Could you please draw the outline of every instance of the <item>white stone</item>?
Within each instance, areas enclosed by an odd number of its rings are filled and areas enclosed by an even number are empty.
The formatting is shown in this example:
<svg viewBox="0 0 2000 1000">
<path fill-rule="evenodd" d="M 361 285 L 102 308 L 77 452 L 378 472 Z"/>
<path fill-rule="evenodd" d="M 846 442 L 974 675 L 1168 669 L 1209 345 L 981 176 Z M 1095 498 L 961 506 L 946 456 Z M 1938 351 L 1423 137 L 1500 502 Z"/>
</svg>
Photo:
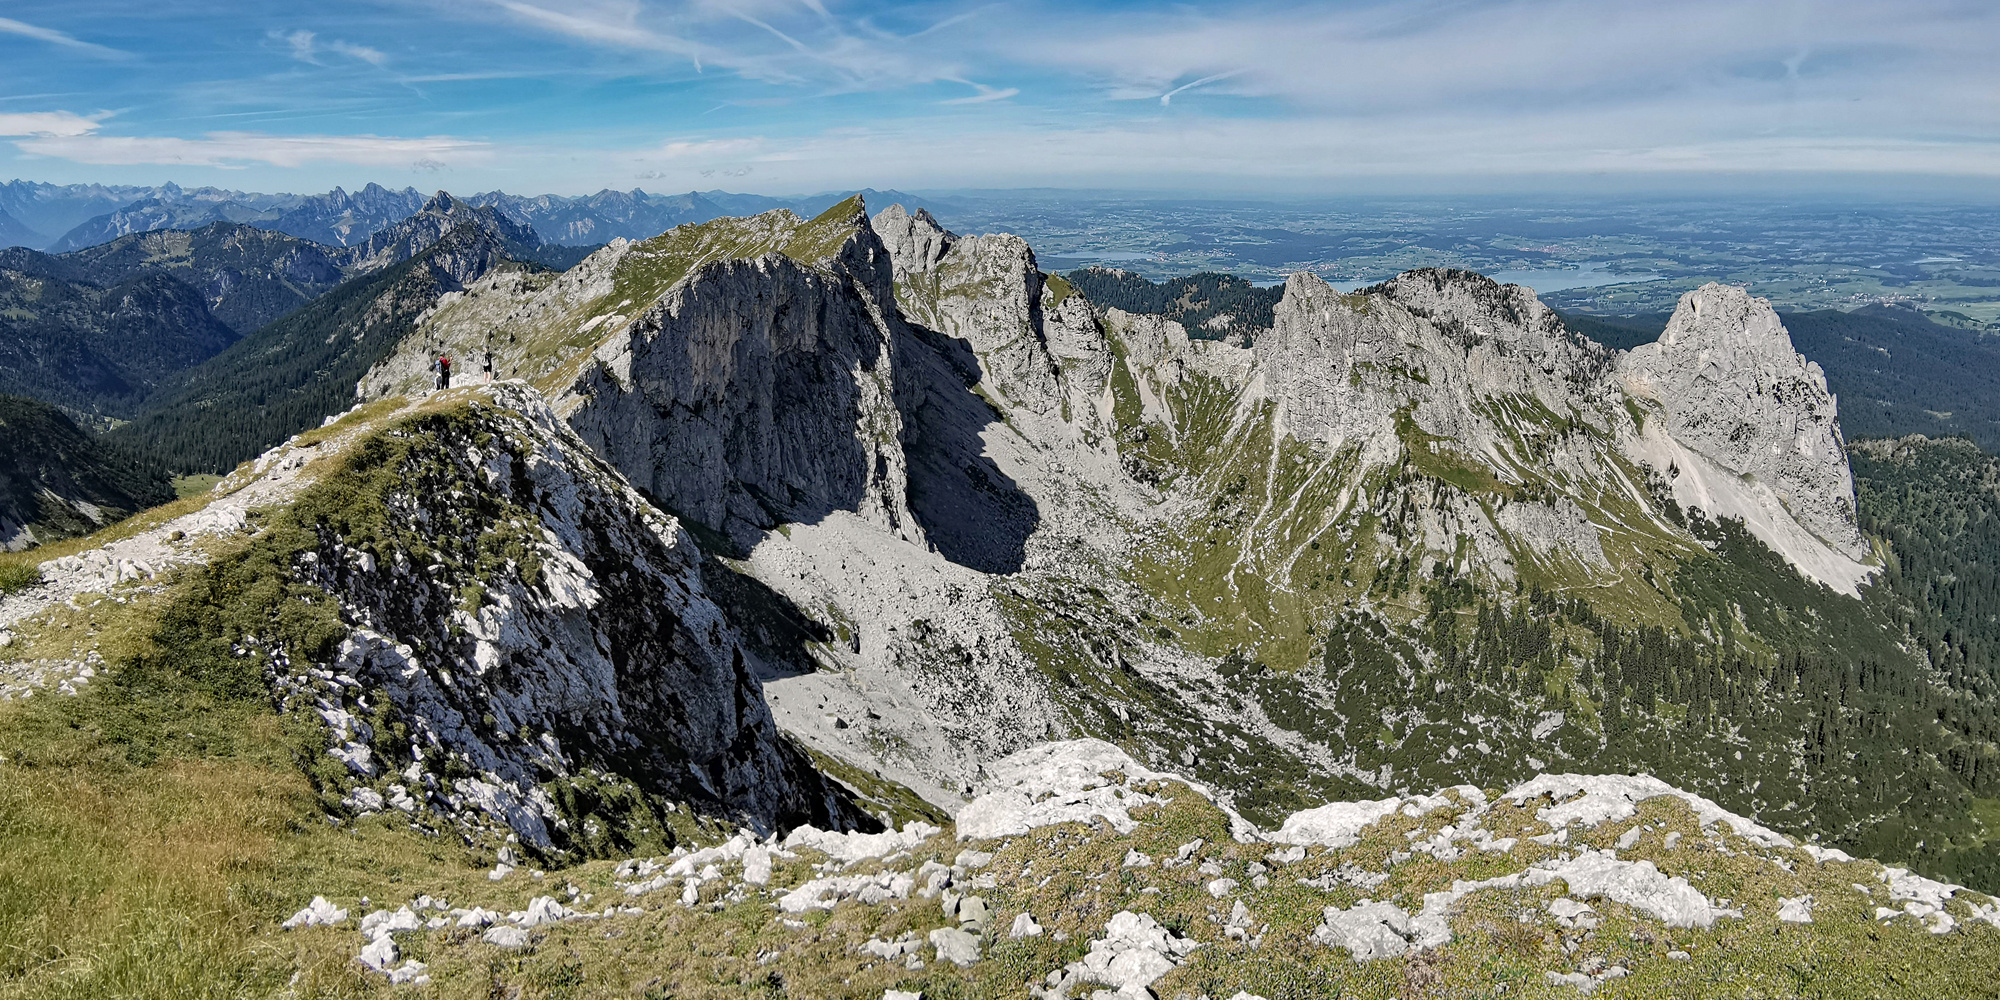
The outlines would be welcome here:
<svg viewBox="0 0 2000 1000">
<path fill-rule="evenodd" d="M 939 961 L 949 961 L 961 967 L 973 965 L 980 958 L 979 939 L 973 934 L 954 928 L 938 928 L 929 933 L 928 939 L 936 951 Z"/>
<path fill-rule="evenodd" d="M 283 922 L 282 926 L 287 930 L 303 926 L 323 926 L 343 923 L 348 919 L 349 913 L 346 909 L 337 907 L 322 897 L 316 895 L 308 905 Z"/>
<path fill-rule="evenodd" d="M 530 942 L 531 934 L 527 928 L 504 924 L 489 928 L 482 935 L 482 941 L 503 949 L 513 950 L 523 948 Z"/>
<path fill-rule="evenodd" d="M 1393 903 L 1364 900 L 1350 908 L 1327 907 L 1323 913 L 1323 922 L 1312 934 L 1313 941 L 1330 946 L 1347 948 L 1357 962 L 1400 956 L 1409 949 L 1408 939 L 1413 930 L 1410 915 Z"/>
<path fill-rule="evenodd" d="M 1724 809 L 1704 797 L 1681 791 L 1650 775 L 1605 775 L 1545 774 L 1510 788 L 1502 798 L 1520 804 L 1547 794 L 1553 803 L 1538 810 L 1537 818 L 1560 831 L 1574 822 L 1592 827 L 1636 816 L 1638 803 L 1660 796 L 1676 797 L 1687 804 L 1704 827 L 1725 822 L 1736 834 L 1768 847 L 1794 847 L 1791 839 Z"/>
</svg>

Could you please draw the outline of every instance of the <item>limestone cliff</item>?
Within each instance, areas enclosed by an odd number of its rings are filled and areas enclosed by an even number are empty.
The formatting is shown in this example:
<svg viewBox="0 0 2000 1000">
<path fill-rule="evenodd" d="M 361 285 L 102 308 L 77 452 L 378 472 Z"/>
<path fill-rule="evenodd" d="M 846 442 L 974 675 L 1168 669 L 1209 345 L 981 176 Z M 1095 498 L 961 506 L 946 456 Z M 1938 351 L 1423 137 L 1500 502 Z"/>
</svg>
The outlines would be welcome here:
<svg viewBox="0 0 2000 1000">
<path fill-rule="evenodd" d="M 1680 503 L 1747 520 L 1777 549 L 1823 578 L 1844 583 L 1858 574 L 1837 564 L 1860 559 L 1869 552 L 1856 527 L 1852 483 L 1834 401 L 1819 366 L 1798 355 L 1771 305 L 1735 287 L 1710 284 L 1684 295 L 1659 341 L 1633 349 L 1617 366 L 1624 390 L 1660 411 L 1658 433 L 1640 432 L 1632 450 L 1662 466 Z"/>
<path fill-rule="evenodd" d="M 453 354 L 466 377 L 491 353 L 502 376 L 528 376 L 591 447 L 659 501 L 711 527 L 745 540 L 784 521 L 813 520 L 835 510 L 857 510 L 904 537 L 922 537 L 907 509 L 895 384 L 892 278 L 887 254 L 868 229 L 858 202 L 839 206 L 809 223 L 786 211 L 677 229 L 643 244 L 618 241 L 554 282 L 505 275 L 443 305 L 428 324 L 362 381 L 364 396 L 409 391 L 422 382 L 428 357 Z"/>
</svg>

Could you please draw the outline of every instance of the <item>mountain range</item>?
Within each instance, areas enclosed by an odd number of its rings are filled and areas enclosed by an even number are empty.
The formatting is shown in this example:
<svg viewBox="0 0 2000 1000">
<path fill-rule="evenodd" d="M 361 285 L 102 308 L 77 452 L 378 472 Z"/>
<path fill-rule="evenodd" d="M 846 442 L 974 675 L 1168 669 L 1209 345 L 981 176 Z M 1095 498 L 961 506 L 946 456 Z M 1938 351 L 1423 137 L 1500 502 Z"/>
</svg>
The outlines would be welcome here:
<svg viewBox="0 0 2000 1000">
<path fill-rule="evenodd" d="M 0 184 L 0 246 L 21 246 L 59 254 L 94 247 L 131 234 L 163 229 L 198 229 L 215 222 L 231 222 L 271 230 L 335 248 L 360 245 L 380 230 L 417 213 L 429 199 L 412 188 L 396 191 L 371 183 L 352 193 L 339 188 L 319 195 L 265 194 L 209 188 L 184 189 L 172 183 L 153 187 L 49 184 L 15 180 Z M 493 190 L 464 199 L 475 207 L 494 207 L 512 222 L 532 228 L 542 243 L 595 247 L 613 238 L 644 239 L 684 223 L 787 207 L 811 217 L 846 194 L 779 198 L 714 191 L 667 195 L 605 190 L 589 196 L 519 196 Z M 901 192 L 862 192 L 882 202 L 897 200 L 916 206 L 930 204 Z"/>
<path fill-rule="evenodd" d="M 1999 954 L 2000 684 L 1992 629 L 2000 468 L 1968 441 L 1846 440 L 1850 400 L 1765 300 L 1717 283 L 1687 292 L 1652 336 L 1608 346 L 1521 288 L 1460 270 L 1421 269 L 1348 293 L 1304 272 L 1238 311 L 1256 326 L 1199 338 L 1170 316 L 1094 301 L 1086 284 L 1046 274 L 1023 239 L 949 232 L 927 211 L 848 198 L 808 217 L 783 208 L 612 240 L 565 270 L 532 263 L 536 234 L 500 211 L 438 196 L 414 219 L 348 249 L 373 267 L 189 370 L 170 400 L 112 435 L 133 452 L 234 465 L 215 487 L 90 537 L 0 559 L 0 684 L 50 693 L 0 722 L 5 787 L 152 788 L 129 822 L 172 839 L 184 797 L 232 802 L 203 836 L 251 846 L 187 866 L 186 906 L 223 944 L 160 965 L 229 972 L 251 993 L 293 988 L 307 974 L 496 991 L 607 982 L 668 995 L 1147 995 L 1453 995 L 1507 981 L 1511 995 L 1741 995 L 1746 986 L 1831 995 L 1960 990 Z M 1866 315 L 1839 336 L 1879 355 L 1948 351 L 1942 336 Z M 431 360 L 491 358 L 496 381 L 432 391 Z M 1829 343 L 1827 358 L 1888 394 L 1906 374 Z M 62 939 L 0 909 L 30 955 L 110 932 L 93 923 Z M 24 831 L 79 825 L 71 800 L 36 790 Z M 1196 284 L 1171 298 L 1183 316 L 1222 314 Z M 102 866 L 103 849 L 49 864 Z"/>
<path fill-rule="evenodd" d="M 100 245 L 55 256 L 17 247 L 0 253 L 0 354 L 10 362 L 0 371 L 0 390 L 33 396 L 62 407 L 76 418 L 99 421 L 129 420 L 194 369 L 244 337 L 320 298 L 350 279 L 376 274 L 422 253 L 455 228 L 465 224 L 489 234 L 498 251 L 519 260 L 550 259 L 561 265 L 573 261 L 572 253 L 545 250 L 534 233 L 489 209 L 465 205 L 440 192 L 415 212 L 349 247 L 332 247 L 239 223 L 215 222 L 194 230 L 152 230 L 127 234 Z"/>
</svg>

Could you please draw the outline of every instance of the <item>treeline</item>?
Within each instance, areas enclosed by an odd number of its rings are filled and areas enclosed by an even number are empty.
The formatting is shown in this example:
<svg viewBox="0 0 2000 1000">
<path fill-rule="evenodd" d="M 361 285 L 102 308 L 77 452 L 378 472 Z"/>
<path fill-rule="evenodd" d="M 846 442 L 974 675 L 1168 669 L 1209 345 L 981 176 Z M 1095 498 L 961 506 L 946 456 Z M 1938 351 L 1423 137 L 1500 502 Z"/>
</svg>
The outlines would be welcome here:
<svg viewBox="0 0 2000 1000">
<path fill-rule="evenodd" d="M 1134 273 L 1095 266 L 1067 273 L 1064 278 L 1097 307 L 1121 309 L 1128 312 L 1160 315 L 1183 324 L 1191 338 L 1221 340 L 1233 333 L 1241 335 L 1246 342 L 1253 341 L 1258 330 L 1268 330 L 1274 323 L 1274 308 L 1284 292 L 1282 286 L 1262 288 L 1234 275 L 1209 271 L 1156 283 Z"/>
</svg>

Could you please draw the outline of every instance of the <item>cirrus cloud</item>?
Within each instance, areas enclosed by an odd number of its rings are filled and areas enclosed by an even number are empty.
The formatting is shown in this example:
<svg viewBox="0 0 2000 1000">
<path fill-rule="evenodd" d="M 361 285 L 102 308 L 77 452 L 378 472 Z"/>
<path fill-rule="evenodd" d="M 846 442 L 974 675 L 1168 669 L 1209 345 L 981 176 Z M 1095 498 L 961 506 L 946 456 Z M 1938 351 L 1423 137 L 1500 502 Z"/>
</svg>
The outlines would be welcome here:
<svg viewBox="0 0 2000 1000">
<path fill-rule="evenodd" d="M 197 139 L 166 136 L 113 136 L 90 131 L 68 134 L 38 134 L 13 141 L 22 152 L 100 166 L 155 165 L 237 167 L 258 164 L 285 168 L 327 163 L 377 167 L 404 167 L 417 162 L 440 167 L 482 163 L 491 156 L 490 144 L 444 136 L 404 138 L 369 135 L 277 135 L 249 132 L 211 132 Z"/>
</svg>

